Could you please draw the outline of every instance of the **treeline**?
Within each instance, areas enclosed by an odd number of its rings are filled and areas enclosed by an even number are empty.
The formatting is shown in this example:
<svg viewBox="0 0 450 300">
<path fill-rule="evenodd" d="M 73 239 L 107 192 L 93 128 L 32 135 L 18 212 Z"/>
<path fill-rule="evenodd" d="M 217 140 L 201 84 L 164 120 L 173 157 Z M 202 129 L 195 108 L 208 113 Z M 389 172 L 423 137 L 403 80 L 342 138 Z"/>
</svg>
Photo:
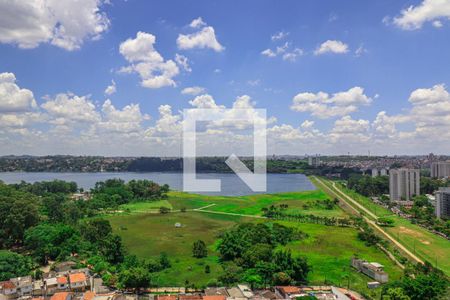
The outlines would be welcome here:
<svg viewBox="0 0 450 300">
<path fill-rule="evenodd" d="M 120 284 L 125 281 L 127 265 L 136 258 L 130 258 L 125 251 L 120 237 L 113 233 L 109 221 L 101 218 L 101 214 L 107 209 L 116 209 L 119 205 L 135 201 L 155 201 L 165 198 L 169 189 L 167 185 L 161 186 L 153 182 L 145 180 L 131 181 L 127 183 L 117 179 L 113 179 L 97 183 L 91 191 L 91 199 L 87 201 L 80 200 L 76 201 L 71 199 L 71 194 L 79 190 L 76 184 L 62 181 L 40 182 L 31 184 L 22 182 L 18 184 L 7 185 L 0 181 L 0 249 L 14 249 L 14 252 L 5 250 L 0 251 L 0 281 L 19 276 L 32 275 L 38 279 L 41 275 L 38 266 L 46 264 L 50 261 L 59 261 L 72 260 L 83 266 L 86 261 L 95 268 L 101 270 L 105 269 L 105 280 L 111 280 L 112 284 Z M 152 270 L 159 271 L 167 265 L 168 257 L 163 257 L 162 262 L 148 262 Z"/>
<path fill-rule="evenodd" d="M 268 285 L 278 285 L 301 284 L 307 283 L 307 276 L 311 269 L 307 262 L 306 258 L 293 255 L 290 250 L 275 250 L 281 246 L 285 246 L 289 241 L 299 240 L 307 237 L 306 233 L 275 223 L 262 223 L 258 224 L 250 223 L 243 223 L 232 228 L 223 233 L 218 248 L 222 264 L 225 272 L 219 277 L 217 285 L 223 284 L 228 285 L 234 284 L 238 282 L 245 282 L 250 284 L 253 288 L 264 287 Z"/>
<path fill-rule="evenodd" d="M 347 218 L 339 218 L 333 217 L 319 216 L 311 214 L 303 214 L 299 213 L 287 212 L 287 205 L 282 204 L 278 206 L 272 205 L 270 207 L 262 209 L 264 216 L 271 219 L 292 221 L 297 222 L 303 223 L 320 224 L 328 226 L 334 226 L 347 227 L 354 226 L 355 222 L 351 219 Z M 336 205 L 336 202 L 331 202 L 333 201 L 327 199 L 332 205 Z"/>
<path fill-rule="evenodd" d="M 347 187 L 354 190 L 359 193 L 363 195 L 368 197 L 375 196 L 379 196 L 383 194 L 389 194 L 389 176 L 379 176 L 375 177 L 358 175 L 353 175 L 349 177 L 347 183 Z"/>
<path fill-rule="evenodd" d="M 11 156 L 7 157 L 0 157 L 0 172 L 13 171 L 36 172 L 129 172 L 183 172 L 183 158 L 140 157 L 136 158 L 128 157 L 108 157 L 86 156 L 50 156 L 38 157 L 26 156 L 22 157 Z M 272 173 L 303 173 L 309 175 L 315 175 L 326 176 L 332 174 L 340 174 L 341 178 L 346 179 L 353 173 L 361 173 L 355 169 L 339 167 L 328 167 L 324 166 L 316 167 L 309 166 L 305 160 L 299 159 L 289 159 L 289 160 L 273 158 L 267 160 L 267 172 Z M 198 157 L 196 160 L 196 166 L 197 172 L 231 173 L 232 171 L 225 162 L 228 157 Z M 241 157 L 241 159 L 250 170 L 253 170 L 253 158 L 247 157 Z"/>
<path fill-rule="evenodd" d="M 372 177 L 367 175 L 363 176 L 363 175 L 354 174 L 349 177 L 347 183 L 347 187 L 354 190 L 359 193 L 363 195 L 368 197 L 375 196 L 380 196 L 384 194 L 389 194 L 389 176 L 382 176 Z M 444 180 L 421 176 L 420 181 L 420 190 L 421 194 L 431 194 L 435 192 L 439 187 L 443 187 L 450 186 L 450 180 Z"/>
</svg>

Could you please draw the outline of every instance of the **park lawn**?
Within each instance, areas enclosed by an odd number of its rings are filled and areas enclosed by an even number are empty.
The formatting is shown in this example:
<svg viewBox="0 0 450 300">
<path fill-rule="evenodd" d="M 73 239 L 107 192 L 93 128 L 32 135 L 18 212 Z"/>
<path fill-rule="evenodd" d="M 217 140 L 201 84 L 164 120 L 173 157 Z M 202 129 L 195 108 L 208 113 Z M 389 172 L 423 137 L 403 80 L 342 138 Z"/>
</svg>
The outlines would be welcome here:
<svg viewBox="0 0 450 300">
<path fill-rule="evenodd" d="M 121 210 L 125 210 L 132 213 L 135 212 L 135 213 L 139 213 L 151 211 L 158 211 L 160 207 L 166 207 L 170 209 L 174 209 L 173 208 L 170 202 L 166 200 L 157 200 L 159 201 L 138 202 L 128 203 L 120 206 L 119 209 Z"/>
<path fill-rule="evenodd" d="M 340 208 L 336 206 L 332 209 L 328 210 L 314 204 L 318 200 L 324 200 L 328 198 L 326 194 L 320 190 L 296 192 L 273 194 L 260 194 L 245 196 L 234 197 L 216 196 L 211 196 L 191 194 L 179 192 L 169 192 L 169 201 L 176 210 L 181 208 L 192 209 L 203 207 L 211 204 L 215 205 L 207 208 L 209 210 L 221 212 L 249 215 L 262 215 L 262 208 L 271 206 L 272 205 L 287 204 L 290 212 L 309 214 L 314 214 L 319 216 L 336 217 L 343 217 L 347 215 Z"/>
<path fill-rule="evenodd" d="M 214 246 L 219 233 L 247 219 L 241 217 L 194 212 L 165 214 L 135 214 L 110 216 L 109 220 L 115 233 L 120 235 L 126 248 L 130 253 L 142 258 L 157 258 L 163 252 L 167 253 L 172 264 L 171 268 L 155 274 L 155 281 L 160 286 L 184 286 L 186 280 L 197 285 L 206 285 L 211 279 L 216 278 L 223 272 L 218 260 L 217 253 Z M 192 257 L 192 243 L 199 239 L 204 241 L 208 247 L 208 258 L 198 259 Z M 206 274 L 204 270 L 207 263 L 211 269 L 211 274 Z M 174 223 L 181 223 L 182 228 L 176 228 Z"/>
<path fill-rule="evenodd" d="M 158 286 L 183 286 L 187 281 L 198 286 L 203 286 L 217 279 L 223 272 L 219 262 L 216 246 L 221 232 L 241 222 L 268 222 L 267 220 L 189 211 L 184 213 L 115 215 L 109 217 L 113 230 L 122 237 L 125 246 L 130 253 L 142 258 L 150 258 L 157 259 L 161 252 L 166 252 L 173 267 L 155 274 L 154 281 Z M 379 249 L 368 247 L 356 239 L 356 230 L 352 228 L 331 227 L 314 224 L 302 224 L 293 222 L 281 221 L 280 223 L 298 228 L 310 235 L 307 239 L 291 243 L 287 246 L 296 254 L 305 255 L 312 266 L 313 270 L 309 278 L 312 284 L 323 284 L 325 280 L 338 284 L 346 285 L 344 275 L 348 274 L 352 288 L 361 291 L 366 291 L 365 285 L 370 279 L 349 268 L 350 257 L 355 253 L 359 253 L 360 257 L 381 263 L 386 266 L 386 270 L 392 278 L 398 278 L 400 272 Z M 208 257 L 200 259 L 192 258 L 192 243 L 199 239 L 204 240 L 208 247 Z M 211 273 L 205 274 L 205 265 L 210 265 Z M 174 225 L 178 222 L 183 226 L 177 229 Z"/>
<path fill-rule="evenodd" d="M 394 214 L 385 208 L 374 203 L 368 198 L 361 195 L 351 190 L 345 188 L 339 185 L 341 189 L 356 201 L 370 210 L 379 217 L 390 215 L 388 217 L 394 221 L 394 227 L 385 227 L 385 230 L 394 238 L 400 241 L 406 248 L 420 257 L 434 265 L 437 263 L 438 268 L 440 269 L 450 277 L 450 257 L 448 254 L 450 250 L 450 241 L 444 238 L 432 233 L 425 229 L 417 225 L 413 224 L 409 221 Z M 330 181 L 322 178 L 322 180 L 328 187 L 332 188 Z"/>
<path fill-rule="evenodd" d="M 445 272 L 447 276 L 450 276 L 450 241 L 444 238 L 432 233 L 417 225 L 410 223 L 408 220 L 397 217 L 392 217 L 395 222 L 395 226 L 385 228 L 391 235 L 393 237 L 401 242 L 409 250 L 430 263 L 434 266 L 436 266 L 436 262 L 438 268 Z"/>
<path fill-rule="evenodd" d="M 394 213 L 387 209 L 375 203 L 369 198 L 358 193 L 352 190 L 345 187 L 341 184 L 337 184 L 337 185 L 341 190 L 366 208 L 371 212 L 377 216 L 380 217 L 392 216 Z"/>
<path fill-rule="evenodd" d="M 367 288 L 367 282 L 374 280 L 356 271 L 350 266 L 351 257 L 355 255 L 370 262 L 378 262 L 385 266 L 385 270 L 389 275 L 389 280 L 399 279 L 402 274 L 402 270 L 383 253 L 382 251 L 375 247 L 368 247 L 361 241 L 357 239 L 357 229 L 351 228 L 333 227 L 316 224 L 303 224 L 291 222 L 280 222 L 288 226 L 293 226 L 310 235 L 307 239 L 290 243 L 287 246 L 294 254 L 306 256 L 310 265 L 312 265 L 312 270 L 308 278 L 311 284 L 323 285 L 325 282 L 341 286 L 346 286 L 350 283 L 350 288 L 379 298 L 380 288 L 374 291 Z"/>
</svg>

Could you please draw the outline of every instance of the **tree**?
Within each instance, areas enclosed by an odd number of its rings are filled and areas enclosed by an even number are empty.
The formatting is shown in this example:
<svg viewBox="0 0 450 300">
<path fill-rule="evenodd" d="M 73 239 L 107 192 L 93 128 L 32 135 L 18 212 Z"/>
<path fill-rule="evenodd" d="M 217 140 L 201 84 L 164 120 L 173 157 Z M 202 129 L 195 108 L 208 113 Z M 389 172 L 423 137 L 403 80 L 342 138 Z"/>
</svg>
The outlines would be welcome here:
<svg viewBox="0 0 450 300">
<path fill-rule="evenodd" d="M 207 250 L 205 242 L 201 240 L 199 240 L 195 242 L 194 241 L 192 253 L 193 251 L 193 257 L 198 258 L 202 258 L 207 256 Z"/>
<path fill-rule="evenodd" d="M 151 283 L 151 275 L 145 268 L 141 267 L 133 267 L 135 268 L 125 269 L 120 272 L 118 276 L 119 287 L 123 289 L 133 289 L 138 291 L 141 289 L 149 287 Z"/>
<path fill-rule="evenodd" d="M 160 255 L 159 263 L 162 269 L 166 269 L 171 267 L 171 264 L 167 254 L 168 253 L 162 252 Z"/>
<path fill-rule="evenodd" d="M 35 266 L 33 262 L 30 257 L 25 256 L 12 252 L 4 250 L 0 250 L 0 281 L 5 281 L 11 278 L 25 276 L 30 275 Z"/>
<path fill-rule="evenodd" d="M 219 281 L 226 285 L 231 285 L 235 283 L 240 281 L 242 272 L 242 268 L 231 262 L 229 262 L 222 265 L 223 270 L 223 274 L 218 277 Z"/>
<path fill-rule="evenodd" d="M 170 212 L 170 209 L 166 207 L 162 206 L 159 210 L 161 214 L 166 214 Z"/>
<path fill-rule="evenodd" d="M 43 264 L 47 264 L 49 259 L 53 260 L 58 258 L 62 260 L 74 253 L 77 253 L 82 245 L 79 234 L 71 226 L 62 224 L 47 224 L 43 223 L 27 230 L 25 234 L 25 245 L 27 249 L 31 250 L 33 257 Z"/>
<path fill-rule="evenodd" d="M 22 244 L 25 232 L 29 228 L 39 223 L 38 202 L 35 196 L 28 193 L 18 192 L 14 190 L 10 187 L 0 183 L 0 247 L 8 247 L 17 244 Z"/>
<path fill-rule="evenodd" d="M 286 273 L 284 272 L 278 272 L 273 275 L 273 283 L 276 285 L 290 285 L 292 281 L 291 277 Z"/>
<path fill-rule="evenodd" d="M 385 300 L 410 300 L 411 298 L 405 294 L 404 290 L 401 288 L 389 288 L 386 293 L 383 297 L 382 299 Z"/>
<path fill-rule="evenodd" d="M 207 265 L 205 267 L 205 273 L 208 274 L 211 272 L 210 267 L 211 266 Z"/>
</svg>

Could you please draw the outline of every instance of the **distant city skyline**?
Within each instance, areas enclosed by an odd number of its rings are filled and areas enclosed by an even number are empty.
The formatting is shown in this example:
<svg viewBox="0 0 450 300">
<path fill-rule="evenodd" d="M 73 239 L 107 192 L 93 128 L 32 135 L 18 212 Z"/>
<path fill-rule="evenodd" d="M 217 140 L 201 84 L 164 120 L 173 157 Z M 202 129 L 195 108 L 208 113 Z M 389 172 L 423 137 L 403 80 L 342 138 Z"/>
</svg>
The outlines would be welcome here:
<svg viewBox="0 0 450 300">
<path fill-rule="evenodd" d="M 255 1 L 133 1 L 95 0 L 63 1 L 64 5 L 49 1 L 0 1 L 0 142 L 0 155 L 44 155 L 51 154 L 123 156 L 179 156 L 181 151 L 182 110 L 191 108 L 267 109 L 268 154 L 287 155 L 321 154 L 388 155 L 450 154 L 450 39 L 450 1 L 435 0 L 369 1 Z M 236 125 L 207 127 L 197 145 L 199 155 L 251 155 L 252 137 Z"/>
</svg>

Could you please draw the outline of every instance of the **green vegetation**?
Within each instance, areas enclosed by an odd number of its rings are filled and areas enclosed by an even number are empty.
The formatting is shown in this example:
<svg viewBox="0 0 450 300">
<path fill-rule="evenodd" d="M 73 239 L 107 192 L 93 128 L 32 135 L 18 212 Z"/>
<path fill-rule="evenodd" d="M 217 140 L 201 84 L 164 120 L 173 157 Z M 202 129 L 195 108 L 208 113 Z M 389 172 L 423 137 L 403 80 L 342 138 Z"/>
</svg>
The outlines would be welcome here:
<svg viewBox="0 0 450 300">
<path fill-rule="evenodd" d="M 222 261 L 228 262 L 228 268 L 233 264 L 240 268 L 240 272 L 235 272 L 234 277 L 230 278 L 226 275 L 220 277 L 221 282 L 228 285 L 242 281 L 250 283 L 254 287 L 263 287 L 267 285 L 278 285 L 303 284 L 307 282 L 307 278 L 310 268 L 305 257 L 293 257 L 290 250 L 274 250 L 278 246 L 284 246 L 289 242 L 295 240 L 299 240 L 305 237 L 303 233 L 290 227 L 283 226 L 277 223 L 243 223 L 225 232 L 221 237 L 218 247 Z"/>
<path fill-rule="evenodd" d="M 314 191 L 232 197 L 207 196 L 168 191 L 168 186 L 160 186 L 148 181 L 125 182 L 118 180 L 111 180 L 95 185 L 90 201 L 72 201 L 69 196 L 74 187 L 69 184 L 56 182 L 32 186 L 27 184 L 9 185 L 0 184 L 0 206 L 5 210 L 0 210 L 0 240 L 2 247 L 17 247 L 25 256 L 10 252 L 0 252 L 0 270 L 5 269 L 7 274 L 20 275 L 32 274 L 37 263 L 44 264 L 51 259 L 59 261 L 70 259 L 91 265 L 107 284 L 121 288 L 140 290 L 149 286 L 174 286 L 203 287 L 207 285 L 224 285 L 239 282 L 246 282 L 254 287 L 270 284 L 331 284 L 350 287 L 372 297 L 379 298 L 381 289 L 367 290 L 366 283 L 371 279 L 351 269 L 350 260 L 355 254 L 364 259 L 382 263 L 392 280 L 400 279 L 402 272 L 384 253 L 374 246 L 377 242 L 368 230 L 362 233 L 356 228 L 340 224 L 338 220 L 348 220 L 352 226 L 361 226 L 338 207 L 336 199 L 319 190 Z M 386 223 L 393 219 L 393 225 L 385 228 L 389 231 L 401 228 L 406 220 L 384 214 L 381 208 L 375 212 Z M 265 217 L 271 209 L 286 215 L 283 219 Z M 448 243 L 437 244 L 435 253 L 444 256 Z M 23 262 L 12 269 L 3 266 L 12 259 Z M 303 223 L 296 220 L 302 216 L 308 216 L 308 222 Z M 367 203 L 369 199 L 359 195 L 358 202 Z M 15 214 L 20 224 L 7 214 Z M 416 245 L 417 254 L 423 249 Z M 20 210 L 22 204 L 27 210 Z"/>
<path fill-rule="evenodd" d="M 29 275 L 31 271 L 35 268 L 35 264 L 30 257 L 25 256 L 12 252 L 4 250 L 0 250 L 0 281 L 4 281 L 17 277 Z"/>
<path fill-rule="evenodd" d="M 424 260 L 429 262 L 441 269 L 448 277 L 450 274 L 450 260 L 447 253 L 450 246 L 450 242 L 446 239 L 435 234 L 415 224 L 413 224 L 408 220 L 394 214 L 387 209 L 374 203 L 370 199 L 342 186 L 341 184 L 337 183 L 337 187 L 346 194 L 377 216 L 378 218 L 383 217 L 388 217 L 394 222 L 395 226 L 388 227 L 384 228 L 391 236 L 400 242 L 410 251 L 414 253 Z M 322 180 L 328 188 L 333 189 L 332 182 L 322 178 Z M 355 209 L 359 210 L 355 205 Z M 312 181 L 317 183 L 314 179 Z"/>
<path fill-rule="evenodd" d="M 375 177 L 358 175 L 355 175 L 350 176 L 347 182 L 348 187 L 365 196 L 379 196 L 383 194 L 389 194 L 389 176 L 379 176 Z"/>
</svg>

